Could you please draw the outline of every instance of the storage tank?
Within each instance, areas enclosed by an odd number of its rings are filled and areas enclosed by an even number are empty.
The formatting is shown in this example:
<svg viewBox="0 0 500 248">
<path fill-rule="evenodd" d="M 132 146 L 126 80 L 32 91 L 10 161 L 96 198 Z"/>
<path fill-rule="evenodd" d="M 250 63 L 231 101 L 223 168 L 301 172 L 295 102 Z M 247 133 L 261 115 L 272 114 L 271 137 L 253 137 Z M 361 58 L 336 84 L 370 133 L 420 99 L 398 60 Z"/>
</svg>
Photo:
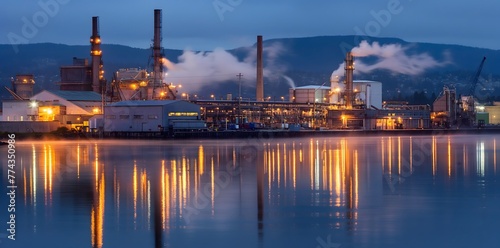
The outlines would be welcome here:
<svg viewBox="0 0 500 248">
<path fill-rule="evenodd" d="M 357 101 L 361 101 L 365 104 L 366 108 L 370 108 L 372 106 L 381 110 L 382 106 L 382 83 L 377 81 L 363 80 L 353 80 L 353 90 L 355 94 L 355 98 Z"/>
<path fill-rule="evenodd" d="M 315 103 L 313 102 L 321 103 L 325 103 L 329 101 L 329 95 L 330 87 L 325 86 L 313 85 L 306 85 L 308 86 L 303 86 L 289 89 L 290 102 L 303 103 Z"/>
</svg>

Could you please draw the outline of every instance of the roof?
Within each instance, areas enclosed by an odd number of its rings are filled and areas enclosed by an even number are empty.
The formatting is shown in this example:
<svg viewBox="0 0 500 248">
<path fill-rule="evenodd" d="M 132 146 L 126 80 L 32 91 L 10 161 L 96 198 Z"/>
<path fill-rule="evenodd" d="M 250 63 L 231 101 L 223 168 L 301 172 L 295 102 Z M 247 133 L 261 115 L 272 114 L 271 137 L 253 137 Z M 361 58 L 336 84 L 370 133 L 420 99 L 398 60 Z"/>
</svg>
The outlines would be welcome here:
<svg viewBox="0 0 500 248">
<path fill-rule="evenodd" d="M 376 84 L 380 84 L 382 83 L 378 81 L 366 80 L 353 80 L 353 83 L 371 83 Z"/>
<path fill-rule="evenodd" d="M 69 101 L 100 101 L 103 99 L 102 98 L 101 94 L 91 91 L 72 91 L 52 90 L 46 90 L 49 92 L 60 97 L 65 99 Z"/>
<path fill-rule="evenodd" d="M 131 100 L 127 101 L 123 101 L 112 103 L 105 106 L 162 106 L 180 102 L 188 103 L 189 104 L 194 104 L 181 100 L 135 100 Z"/>
<path fill-rule="evenodd" d="M 310 85 L 308 85 L 304 86 L 297 87 L 294 89 L 304 89 L 319 90 L 319 89 L 326 90 L 330 90 L 330 87 L 328 86 L 311 85 Z"/>
<path fill-rule="evenodd" d="M 307 85 L 305 86 L 301 86 L 293 88 L 296 89 L 303 89 L 307 90 L 311 89 L 318 90 L 320 89 L 325 90 L 330 90 L 331 87 L 329 86 L 311 85 Z M 378 81 L 366 80 L 353 80 L 353 83 L 359 83 L 357 84 L 363 83 L 380 84 L 382 83 Z"/>
</svg>

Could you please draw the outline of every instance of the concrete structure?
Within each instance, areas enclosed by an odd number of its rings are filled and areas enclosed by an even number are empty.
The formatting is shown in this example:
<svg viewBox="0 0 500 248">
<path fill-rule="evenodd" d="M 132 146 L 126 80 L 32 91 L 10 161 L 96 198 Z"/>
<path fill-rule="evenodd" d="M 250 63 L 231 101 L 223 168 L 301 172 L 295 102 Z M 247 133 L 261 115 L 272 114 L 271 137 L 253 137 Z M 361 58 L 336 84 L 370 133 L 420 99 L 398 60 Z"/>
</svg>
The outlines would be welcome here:
<svg viewBox="0 0 500 248">
<path fill-rule="evenodd" d="M 163 92 L 160 88 L 163 84 L 163 65 L 164 59 L 163 48 L 161 43 L 162 39 L 162 11 L 159 9 L 154 9 L 154 33 L 152 49 L 153 69 L 153 77 L 150 83 L 151 90 L 147 99 L 165 99 L 165 97 L 160 95 L 161 92 L 167 96 L 166 99 L 175 99 L 175 95 L 173 96 L 169 96 L 169 92 Z"/>
<path fill-rule="evenodd" d="M 125 69 L 120 69 L 115 73 L 111 92 L 113 93 L 112 97 L 114 101 L 143 100 L 175 100 L 177 97 L 177 90 L 175 85 L 166 83 L 164 79 L 165 75 L 163 68 L 166 60 L 161 42 L 162 42 L 162 11 L 159 9 L 154 9 L 154 32 L 153 43 L 151 47 L 151 61 L 150 65 L 153 69 L 149 72 L 144 69 L 133 68 Z"/>
<path fill-rule="evenodd" d="M 99 21 L 98 17 L 92 17 L 92 35 L 90 38 L 91 48 L 91 52 L 90 52 L 92 60 L 91 70 L 92 72 L 92 78 L 91 85 L 93 91 L 102 94 L 105 87 L 104 73 L 103 69 L 102 52 L 100 45 L 101 44 L 101 40 L 99 32 Z"/>
<path fill-rule="evenodd" d="M 439 126 L 443 126 L 448 127 L 456 122 L 457 105 L 456 102 L 456 93 L 455 89 L 444 86 L 443 90 L 434 102 L 432 110 L 433 112 L 431 117 L 433 120 L 434 125 Z"/>
<path fill-rule="evenodd" d="M 45 132 L 49 132 L 57 130 L 61 126 L 59 122 L 47 122 L 27 121 L 0 121 L 0 132 L 17 133 L 32 133 Z"/>
<path fill-rule="evenodd" d="M 101 40 L 99 33 L 98 17 L 92 17 L 92 35 L 90 39 L 91 48 L 90 52 L 91 58 L 91 64 L 89 64 L 88 59 L 73 57 L 73 64 L 69 66 L 60 66 L 60 74 L 61 80 L 59 83 L 60 90 L 71 91 L 93 91 L 100 94 L 104 92 L 106 81 L 104 77 L 103 63 L 102 59 Z"/>
<path fill-rule="evenodd" d="M 264 92 L 263 71 L 263 37 L 259 35 L 258 37 L 257 35 L 257 56 L 256 87 L 256 101 L 264 101 Z"/>
<path fill-rule="evenodd" d="M 89 64 L 87 59 L 73 57 L 73 64 L 69 66 L 60 66 L 60 75 L 61 81 L 57 84 L 59 84 L 60 90 L 75 91 L 92 91 L 92 68 Z"/>
<path fill-rule="evenodd" d="M 186 101 L 178 100 L 165 100 L 161 101 L 155 100 L 148 100 L 144 101 L 126 101 L 118 102 L 107 105 L 104 109 L 104 132 L 132 132 L 155 131 L 164 131 L 178 129 L 205 129 L 205 124 L 200 117 L 200 106 Z"/>
<path fill-rule="evenodd" d="M 353 94 L 354 94 L 353 89 L 353 80 L 354 62 L 354 58 L 352 52 L 348 52 L 346 56 L 344 64 L 345 66 L 345 93 L 344 91 L 345 97 L 345 102 L 346 100 L 345 107 L 347 109 L 352 109 L 353 107 L 353 103 L 354 99 Z"/>
<path fill-rule="evenodd" d="M 28 99 L 33 96 L 33 88 L 35 83 L 34 76 L 30 74 L 25 74 L 27 75 L 16 75 L 15 79 L 12 79 L 12 84 L 13 94 L 14 92 L 16 98 L 21 99 Z M 18 97 L 16 97 L 17 94 Z"/>
</svg>

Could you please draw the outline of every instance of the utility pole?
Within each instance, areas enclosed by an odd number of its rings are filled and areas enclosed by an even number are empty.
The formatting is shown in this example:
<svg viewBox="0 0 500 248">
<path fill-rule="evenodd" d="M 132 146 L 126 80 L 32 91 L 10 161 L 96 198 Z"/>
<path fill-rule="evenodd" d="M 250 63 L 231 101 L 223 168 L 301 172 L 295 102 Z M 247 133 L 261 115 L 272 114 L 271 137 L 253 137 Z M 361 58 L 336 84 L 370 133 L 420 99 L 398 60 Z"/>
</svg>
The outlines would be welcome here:
<svg viewBox="0 0 500 248">
<path fill-rule="evenodd" d="M 241 80 L 243 76 L 243 75 L 244 74 L 240 73 L 236 75 L 238 77 L 239 85 L 238 103 L 238 113 L 237 124 L 240 124 L 241 114 Z"/>
</svg>

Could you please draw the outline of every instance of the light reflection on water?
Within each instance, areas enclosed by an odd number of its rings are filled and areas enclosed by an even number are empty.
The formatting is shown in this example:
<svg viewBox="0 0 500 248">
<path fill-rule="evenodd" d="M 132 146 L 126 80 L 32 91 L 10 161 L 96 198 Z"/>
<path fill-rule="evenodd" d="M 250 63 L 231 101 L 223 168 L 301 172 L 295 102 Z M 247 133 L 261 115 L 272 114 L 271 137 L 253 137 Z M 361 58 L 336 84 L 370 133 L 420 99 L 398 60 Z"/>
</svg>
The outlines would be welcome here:
<svg viewBox="0 0 500 248">
<path fill-rule="evenodd" d="M 329 240 L 344 247 L 416 247 L 476 244 L 478 237 L 483 237 L 485 244 L 498 244 L 500 240 L 494 235 L 500 224 L 497 165 L 496 136 L 403 136 L 394 137 L 240 140 L 176 141 L 117 141 L 21 142 L 17 148 L 17 175 L 23 175 L 18 180 L 18 239 L 11 247 L 69 247 L 127 247 L 154 247 L 156 242 L 169 247 L 321 247 L 322 241 Z M 468 233 L 463 237 L 452 239 L 453 231 Z M 424 237 L 415 237 L 415 232 Z"/>
</svg>

